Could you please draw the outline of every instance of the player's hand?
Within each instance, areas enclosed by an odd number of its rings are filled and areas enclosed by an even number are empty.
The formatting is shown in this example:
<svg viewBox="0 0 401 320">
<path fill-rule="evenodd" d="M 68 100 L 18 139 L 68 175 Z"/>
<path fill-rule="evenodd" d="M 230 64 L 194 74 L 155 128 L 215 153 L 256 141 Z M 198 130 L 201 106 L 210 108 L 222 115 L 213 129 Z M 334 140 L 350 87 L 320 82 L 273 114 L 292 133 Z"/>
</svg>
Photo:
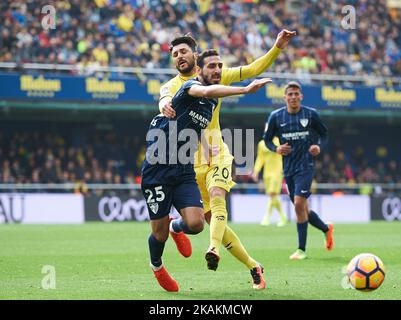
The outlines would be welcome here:
<svg viewBox="0 0 401 320">
<path fill-rule="evenodd" d="M 168 118 L 174 118 L 176 115 L 176 113 L 172 106 L 171 100 L 162 107 L 162 114 Z"/>
<path fill-rule="evenodd" d="M 292 37 L 296 36 L 296 31 L 291 31 L 284 29 L 278 34 L 275 44 L 275 46 L 279 48 L 280 49 L 284 49 L 288 44 L 291 38 L 294 38 Z"/>
<path fill-rule="evenodd" d="M 258 90 L 264 86 L 268 83 L 270 83 L 273 81 L 269 78 L 261 78 L 263 79 L 258 79 L 253 81 L 247 86 L 245 88 L 245 93 L 254 93 Z"/>
<path fill-rule="evenodd" d="M 277 153 L 282 155 L 285 156 L 292 152 L 292 148 L 288 143 L 287 141 L 286 143 L 277 147 L 276 151 Z"/>
<path fill-rule="evenodd" d="M 316 156 L 320 154 L 320 147 L 317 145 L 311 145 L 309 149 L 309 153 L 313 155 L 311 156 Z"/>
</svg>

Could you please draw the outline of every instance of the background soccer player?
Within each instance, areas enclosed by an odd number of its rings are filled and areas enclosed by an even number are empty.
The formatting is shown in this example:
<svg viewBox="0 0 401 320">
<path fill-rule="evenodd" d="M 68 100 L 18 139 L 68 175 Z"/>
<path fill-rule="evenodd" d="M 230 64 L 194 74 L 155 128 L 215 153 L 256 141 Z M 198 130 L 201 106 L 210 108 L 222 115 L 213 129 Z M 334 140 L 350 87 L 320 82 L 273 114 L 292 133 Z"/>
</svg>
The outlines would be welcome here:
<svg viewBox="0 0 401 320">
<path fill-rule="evenodd" d="M 211 57 L 210 61 L 213 65 L 208 64 L 206 68 L 201 68 L 197 79 L 188 80 L 179 90 L 172 100 L 173 106 L 177 114 L 177 119 L 173 120 L 160 115 L 156 116 L 151 122 L 149 132 L 147 136 L 147 151 L 142 170 L 142 191 L 147 203 L 151 222 L 152 232 L 148 239 L 151 263 L 151 267 L 160 285 L 167 291 L 178 291 L 179 287 L 177 283 L 168 273 L 162 262 L 162 258 L 165 242 L 168 238 L 170 224 L 173 233 L 197 234 L 203 230 L 204 216 L 200 193 L 195 178 L 193 163 L 180 163 L 180 148 L 193 143 L 196 148 L 202 132 L 207 126 L 217 105 L 217 98 L 233 95 L 252 93 L 256 91 L 272 80 L 267 78 L 254 81 L 246 87 L 231 87 L 220 85 L 212 85 L 211 78 L 221 74 L 223 64 L 216 53 L 210 52 L 199 58 Z M 181 134 L 186 134 L 188 129 L 194 130 L 198 138 L 195 142 L 180 138 Z M 170 222 L 168 216 L 172 205 L 180 212 L 181 217 Z M 170 137 L 171 131 L 171 125 L 177 133 L 177 137 Z M 170 138 L 177 143 L 177 146 L 170 142 Z M 164 139 L 158 135 L 163 134 Z"/>
<path fill-rule="evenodd" d="M 227 213 L 225 197 L 235 184 L 232 180 L 231 171 L 233 157 L 230 153 L 228 147 L 223 141 L 220 130 L 219 115 L 221 100 L 218 104 L 209 127 L 211 133 L 208 140 L 210 152 L 207 150 L 195 156 L 199 161 L 195 162 L 196 177 L 201 193 L 204 205 L 206 221 L 210 224 L 210 244 L 205 256 L 209 269 L 216 271 L 220 257 L 219 251 L 222 244 L 235 257 L 244 264 L 250 271 L 255 289 L 265 289 L 265 283 L 263 276 L 263 267 L 250 256 L 233 230 L 227 226 Z M 175 113 L 171 106 L 171 98 L 180 87 L 184 81 L 194 76 L 196 71 L 196 42 L 192 37 L 185 36 L 174 39 L 171 43 L 171 56 L 179 74 L 161 87 L 159 107 L 160 111 L 168 117 L 176 117 Z M 284 30 L 279 33 L 272 49 L 264 55 L 249 65 L 233 68 L 223 68 L 222 72 L 220 77 L 213 76 L 214 83 L 221 83 L 226 85 L 256 76 L 265 71 L 274 61 L 281 51 L 296 33 Z"/>
<path fill-rule="evenodd" d="M 261 225 L 268 226 L 270 223 L 270 219 L 274 208 L 277 210 L 280 216 L 280 220 L 276 225 L 280 227 L 286 225 L 288 221 L 286 216 L 283 212 L 280 199 L 280 195 L 281 191 L 283 178 L 282 157 L 281 155 L 271 151 L 267 148 L 265 143 L 262 139 L 258 144 L 257 151 L 257 155 L 252 176 L 256 183 L 259 179 L 259 174 L 263 167 L 263 180 L 266 194 L 270 197 L 267 209 L 261 221 Z M 277 137 L 275 137 L 272 142 L 277 146 L 279 145 L 279 141 Z"/>
<path fill-rule="evenodd" d="M 285 88 L 284 100 L 286 101 L 286 107 L 281 108 L 272 112 L 267 121 L 264 134 L 264 141 L 269 149 L 283 156 L 283 170 L 290 198 L 294 204 L 296 213 L 297 221 L 298 241 L 299 245 L 297 250 L 290 257 L 290 259 L 306 259 L 306 245 L 308 222 L 313 226 L 325 233 L 327 250 L 331 250 L 334 244 L 333 239 L 333 225 L 329 223 L 325 224 L 314 211 L 309 211 L 307 200 L 311 193 L 311 186 L 314 174 L 314 158 L 320 153 L 321 147 L 325 146 L 327 142 L 327 128 L 321 120 L 316 110 L 305 106 L 301 106 L 301 102 L 303 98 L 300 85 L 296 82 L 289 82 Z M 279 139 L 280 145 L 278 146 L 274 145 L 273 139 L 276 135 Z"/>
</svg>

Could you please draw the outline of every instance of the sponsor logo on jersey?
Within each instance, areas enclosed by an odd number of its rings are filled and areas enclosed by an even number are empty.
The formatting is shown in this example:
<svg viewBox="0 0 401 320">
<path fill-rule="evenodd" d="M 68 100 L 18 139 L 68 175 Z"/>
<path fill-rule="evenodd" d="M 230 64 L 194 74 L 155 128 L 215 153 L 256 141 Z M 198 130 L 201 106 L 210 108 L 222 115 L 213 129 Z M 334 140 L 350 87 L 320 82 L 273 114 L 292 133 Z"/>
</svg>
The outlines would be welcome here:
<svg viewBox="0 0 401 320">
<path fill-rule="evenodd" d="M 309 131 L 301 131 L 299 132 L 283 133 L 282 135 L 285 139 L 290 140 L 295 140 L 304 139 L 309 135 Z"/>
<path fill-rule="evenodd" d="M 303 127 L 306 127 L 308 124 L 309 120 L 305 118 L 301 119 L 300 118 L 300 122 Z"/>
<path fill-rule="evenodd" d="M 209 124 L 209 120 L 192 110 L 191 111 L 189 114 L 190 117 L 192 117 L 192 119 L 195 119 L 199 121 L 207 126 Z"/>
</svg>

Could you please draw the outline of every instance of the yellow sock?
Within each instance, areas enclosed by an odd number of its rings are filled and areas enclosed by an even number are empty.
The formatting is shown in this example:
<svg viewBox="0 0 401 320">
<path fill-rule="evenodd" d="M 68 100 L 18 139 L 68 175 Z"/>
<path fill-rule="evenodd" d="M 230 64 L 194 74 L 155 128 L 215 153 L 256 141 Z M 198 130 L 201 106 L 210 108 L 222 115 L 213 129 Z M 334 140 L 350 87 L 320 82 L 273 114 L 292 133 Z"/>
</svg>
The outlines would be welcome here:
<svg viewBox="0 0 401 320">
<path fill-rule="evenodd" d="M 271 201 L 273 200 L 269 201 L 265 214 L 262 220 L 262 224 L 268 224 L 270 223 L 270 219 L 272 214 L 273 206 L 273 201 Z"/>
<path fill-rule="evenodd" d="M 218 197 L 220 196 L 211 198 L 210 203 L 211 210 L 210 231 L 210 245 L 209 249 L 214 250 L 219 256 L 219 251 L 221 246 L 224 233 L 226 228 L 227 222 L 227 215 L 228 217 L 226 206 L 226 202 L 224 197 Z"/>
<path fill-rule="evenodd" d="M 227 225 L 223 236 L 222 243 L 229 252 L 238 260 L 247 266 L 248 269 L 252 269 L 257 266 L 257 262 L 252 258 L 251 258 L 242 244 L 240 240 L 233 230 Z"/>
<path fill-rule="evenodd" d="M 281 203 L 278 195 L 277 195 L 273 197 L 271 201 L 273 203 L 273 207 L 276 208 L 279 213 L 280 217 L 282 221 L 287 221 L 287 218 L 284 213 L 282 209 Z"/>
</svg>

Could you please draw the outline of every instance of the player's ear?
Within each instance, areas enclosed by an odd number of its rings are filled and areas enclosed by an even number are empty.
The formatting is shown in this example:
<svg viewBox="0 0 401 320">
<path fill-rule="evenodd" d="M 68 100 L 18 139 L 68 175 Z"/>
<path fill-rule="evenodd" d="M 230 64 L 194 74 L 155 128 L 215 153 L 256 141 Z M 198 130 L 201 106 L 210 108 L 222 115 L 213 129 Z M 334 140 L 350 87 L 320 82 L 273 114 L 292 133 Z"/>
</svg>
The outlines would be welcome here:
<svg viewBox="0 0 401 320">
<path fill-rule="evenodd" d="M 303 99 L 303 95 L 304 94 L 300 93 L 300 98 L 301 102 Z"/>
</svg>

